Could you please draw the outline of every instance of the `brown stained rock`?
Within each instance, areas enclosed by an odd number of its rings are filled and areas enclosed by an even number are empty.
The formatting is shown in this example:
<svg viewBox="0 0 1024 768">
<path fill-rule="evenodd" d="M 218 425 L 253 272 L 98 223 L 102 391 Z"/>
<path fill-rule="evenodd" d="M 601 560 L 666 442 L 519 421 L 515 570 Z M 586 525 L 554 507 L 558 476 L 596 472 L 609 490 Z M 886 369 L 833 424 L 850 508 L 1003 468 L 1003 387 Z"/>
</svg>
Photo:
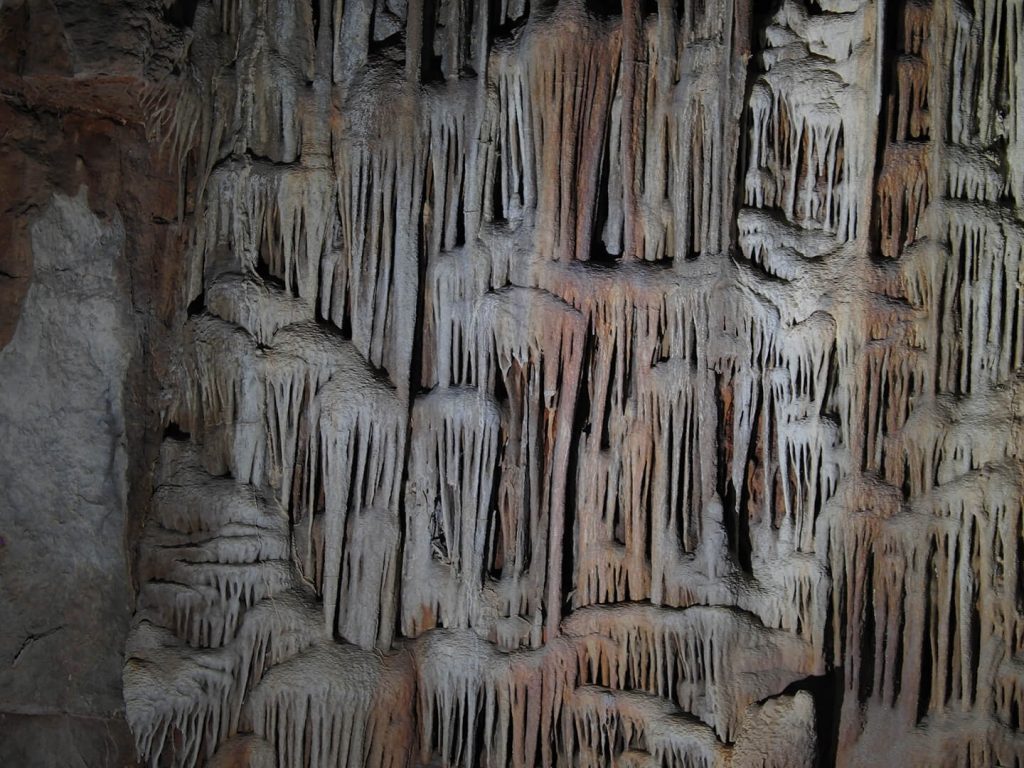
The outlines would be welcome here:
<svg viewBox="0 0 1024 768">
<path fill-rule="evenodd" d="M 0 11 L 0 62 L 2 71 L 23 75 L 27 74 L 66 77 L 73 74 L 68 43 L 62 20 L 52 0 L 13 0 Z"/>
<path fill-rule="evenodd" d="M 13 0 L 0 7 L 0 401 L 0 567 L 7 603 L 1 603 L 0 716 L 0 762 L 127 765 L 126 720 L 141 762 L 155 766 L 585 766 L 1010 765 L 1024 761 L 1024 615 L 1021 611 L 1024 191 L 1019 4 L 910 0 L 649 1 L 277 0 Z"/>
<path fill-rule="evenodd" d="M 7 244 L 0 264 L 0 321 L 0 349 L 7 344 L 14 333 L 20 312 L 20 308 L 30 282 L 31 268 L 31 250 L 28 246 L 26 223 L 7 216 L 0 225 L 0 242 Z"/>
<path fill-rule="evenodd" d="M 0 496 L 4 602 L 0 645 L 5 649 L 0 758 L 4 765 L 135 765 L 136 758 L 125 719 L 119 670 L 127 627 L 135 517 L 142 518 L 150 495 L 150 469 L 160 433 L 154 378 L 167 363 L 160 339 L 180 303 L 178 287 L 160 282 L 178 265 L 177 175 L 159 158 L 146 137 L 139 97 L 147 86 L 135 64 L 119 66 L 117 53 L 99 75 L 82 72 L 83 55 L 74 48 L 88 37 L 68 16 L 69 3 L 7 2 L 0 14 L 0 341 L 3 441 L 8 472 Z M 62 425 L 55 435 L 41 428 L 49 420 Z M 47 576 L 32 571 L 48 561 Z M 101 26 L 92 33 L 111 40 Z M 99 38 L 90 43 L 111 52 Z"/>
</svg>

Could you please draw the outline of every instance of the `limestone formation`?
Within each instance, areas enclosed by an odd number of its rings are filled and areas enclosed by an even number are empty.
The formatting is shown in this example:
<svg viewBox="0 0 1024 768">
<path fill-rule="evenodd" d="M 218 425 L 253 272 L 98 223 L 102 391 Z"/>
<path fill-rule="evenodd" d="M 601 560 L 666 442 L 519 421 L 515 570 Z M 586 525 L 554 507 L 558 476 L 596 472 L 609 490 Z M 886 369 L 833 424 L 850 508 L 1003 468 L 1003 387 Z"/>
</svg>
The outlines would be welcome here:
<svg viewBox="0 0 1024 768">
<path fill-rule="evenodd" d="M 0 290 L 19 299 L 0 356 L 0 409 L 21 413 L 4 438 L 11 512 L 29 514 L 25 480 L 43 449 L 17 435 L 61 428 L 53 394 L 26 400 L 33 376 L 61 376 L 58 363 L 27 349 L 44 335 L 59 350 L 77 350 L 88 332 L 102 361 L 74 407 L 85 410 L 108 379 L 107 466 L 67 438 L 48 462 L 112 477 L 101 496 L 134 575 L 135 615 L 110 632 L 124 641 L 123 707 L 140 765 L 412 768 L 917 766 L 1024 767 L 1024 4 L 1018 0 L 186 0 L 108 1 L 116 20 L 132 19 L 140 40 L 79 42 L 102 12 L 76 0 L 21 0 L 0 8 L 0 23 L 25 36 L 44 20 L 65 30 L 70 69 L 41 80 L 24 45 L 3 96 L 31 114 L 41 82 L 98 82 L 134 49 L 147 51 L 128 75 L 134 107 L 110 106 L 139 160 L 122 182 L 164 173 L 162 191 L 107 192 L 111 214 L 95 220 L 90 175 L 79 198 L 57 194 L 13 263 L 30 250 L 34 269 L 0 276 Z M 136 244 L 167 236 L 130 268 L 158 275 L 132 288 L 71 253 L 84 236 L 97 259 L 126 245 Z M 67 268 L 104 294 L 103 317 L 52 319 Z M 0 558 L 0 577 L 31 567 Z M 56 482 L 38 505 L 61 503 Z"/>
</svg>

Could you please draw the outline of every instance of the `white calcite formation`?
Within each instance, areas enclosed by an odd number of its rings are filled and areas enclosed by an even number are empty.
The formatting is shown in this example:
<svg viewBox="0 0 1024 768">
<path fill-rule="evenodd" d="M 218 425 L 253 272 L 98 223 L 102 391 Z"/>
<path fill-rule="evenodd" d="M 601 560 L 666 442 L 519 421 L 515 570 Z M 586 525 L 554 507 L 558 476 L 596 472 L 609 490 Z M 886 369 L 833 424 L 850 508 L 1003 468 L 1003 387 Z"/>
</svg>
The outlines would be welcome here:
<svg viewBox="0 0 1024 768">
<path fill-rule="evenodd" d="M 1024 766 L 1024 441 L 1024 98 L 1024 5 L 1018 0 L 685 1 L 199 0 L 181 65 L 148 95 L 153 124 L 182 170 L 182 218 L 191 233 L 180 288 L 177 345 L 164 385 L 166 430 L 137 561 L 139 592 L 124 674 L 126 706 L 141 761 L 155 766 L 725 767 L 839 765 Z"/>
</svg>

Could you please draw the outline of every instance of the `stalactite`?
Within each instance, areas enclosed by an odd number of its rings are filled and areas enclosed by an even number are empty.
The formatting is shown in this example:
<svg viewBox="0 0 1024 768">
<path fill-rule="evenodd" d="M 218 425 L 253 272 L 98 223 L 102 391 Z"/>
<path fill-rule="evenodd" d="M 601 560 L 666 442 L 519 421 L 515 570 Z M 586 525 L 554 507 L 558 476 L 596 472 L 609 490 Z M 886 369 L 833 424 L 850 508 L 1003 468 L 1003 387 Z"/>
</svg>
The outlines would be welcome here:
<svg viewBox="0 0 1024 768">
<path fill-rule="evenodd" d="M 515 533 L 514 539 L 505 539 L 506 555 L 500 572 L 509 609 L 531 622 L 538 620 L 545 605 L 547 635 L 556 636 L 562 598 L 560 584 L 566 479 L 576 395 L 584 350 L 584 329 L 581 315 L 559 299 L 543 291 L 515 288 L 483 295 L 477 305 L 476 358 L 475 383 L 493 393 L 498 386 L 508 395 L 507 438 L 499 463 L 503 467 L 502 482 L 497 491 L 502 530 Z"/>
<path fill-rule="evenodd" d="M 187 330 L 188 346 L 182 396 L 171 406 L 166 419 L 185 426 L 202 443 L 204 460 L 210 472 L 228 471 L 239 480 L 256 483 L 267 482 L 275 489 L 282 504 L 289 509 L 293 495 L 309 483 L 302 477 L 297 485 L 295 474 L 296 462 L 307 455 L 319 408 L 318 391 L 337 374 L 341 380 L 354 371 L 357 378 L 367 367 L 363 358 L 336 331 L 313 322 L 294 323 L 276 332 L 268 349 L 260 349 L 244 330 L 206 314 L 192 319 Z M 314 471 L 308 460 L 304 471 Z M 372 382 L 372 373 L 364 374 Z"/>
<path fill-rule="evenodd" d="M 898 257 L 905 248 L 913 243 L 924 217 L 929 200 L 927 173 L 927 155 L 920 144 L 887 146 L 883 172 L 878 181 L 878 212 L 882 254 L 890 258 Z"/>
<path fill-rule="evenodd" d="M 150 766 L 157 767 L 165 750 L 170 761 L 183 766 L 197 766 L 201 757 L 213 751 L 213 745 L 227 734 L 223 717 L 231 682 L 231 670 L 225 653 L 185 653 L 174 645 L 169 632 L 144 621 L 137 625 L 132 644 L 126 650 L 128 658 L 125 673 L 126 696 L 130 702 L 128 718 L 134 732 L 139 753 L 148 757 Z"/>
<path fill-rule="evenodd" d="M 249 275 L 228 274 L 217 278 L 208 285 L 205 294 L 205 301 L 210 313 L 245 329 L 262 348 L 270 346 L 275 334 L 286 326 L 312 319 L 312 307 L 309 302 L 293 297 L 256 277 Z"/>
<path fill-rule="evenodd" d="M 394 593 L 397 583 L 400 479 L 404 458 L 406 414 L 392 387 L 369 371 L 352 351 L 347 362 L 318 393 L 319 417 L 307 464 L 309 474 L 302 485 L 306 500 L 312 503 L 323 493 L 323 521 L 318 526 L 318 513 L 310 504 L 298 522 L 304 530 L 302 562 L 322 592 L 327 626 L 363 648 L 389 645 L 395 617 Z M 367 598 L 376 593 L 377 601 Z"/>
<path fill-rule="evenodd" d="M 333 139 L 338 212 L 331 246 L 320 267 L 320 313 L 340 328 L 350 328 L 353 344 L 373 366 L 385 369 L 401 388 L 408 377 L 412 319 L 408 313 L 415 308 L 417 268 L 416 264 L 415 209 L 419 205 L 422 180 L 420 162 L 409 150 L 391 141 L 368 145 L 361 142 L 347 142 L 337 137 Z"/>
<path fill-rule="evenodd" d="M 222 1 L 198 5 L 192 47 L 174 76 L 150 94 L 154 126 L 188 170 L 186 283 L 159 414 L 167 433 L 138 550 L 139 597 L 124 680 L 139 755 L 151 765 L 250 764 L 384 766 L 794 766 L 834 757 L 838 764 L 985 765 L 1021 763 L 1024 647 L 1021 478 L 1022 252 L 1018 42 L 1024 17 L 1019 1 L 847 0 L 744 2 L 365 0 L 303 4 Z"/>
<path fill-rule="evenodd" d="M 412 637 L 436 625 L 451 628 L 475 626 L 486 628 L 488 576 L 507 555 L 505 542 L 515 542 L 516 534 L 501 525 L 515 520 L 493 520 L 492 499 L 497 482 L 496 471 L 501 418 L 497 404 L 478 391 L 468 388 L 438 389 L 415 402 L 413 410 L 408 484 L 405 491 L 406 525 L 403 631 Z"/>
<path fill-rule="evenodd" d="M 478 754 L 488 766 L 508 765 L 523 768 L 532 765 L 553 765 L 558 757 L 555 748 L 559 729 L 564 727 L 563 705 L 572 694 L 573 668 L 570 649 L 562 641 L 552 641 L 544 649 L 506 654 L 471 633 L 438 630 L 425 635 L 418 641 L 415 652 L 418 672 L 417 712 L 420 724 L 420 759 L 426 761 L 436 754 L 447 765 L 466 765 L 474 763 Z"/>
<path fill-rule="evenodd" d="M 574 733 L 581 754 L 580 765 L 596 767 L 611 764 L 628 764 L 642 755 L 650 757 L 651 764 L 679 768 L 711 768 L 728 764 L 728 750 L 719 742 L 708 727 L 676 713 L 663 700 L 634 692 L 609 692 L 598 687 L 586 686 L 577 690 L 573 707 Z"/>
<path fill-rule="evenodd" d="M 510 58 L 500 51 L 494 65 L 499 115 L 494 126 L 496 140 L 491 162 L 499 163 L 502 217 L 514 222 L 524 209 L 536 217 L 537 230 L 546 234 L 538 244 L 542 256 L 553 259 L 590 259 L 598 186 L 610 182 L 600 171 L 605 147 L 613 145 L 616 137 L 609 130 L 618 61 L 619 36 L 613 28 L 581 18 L 576 9 L 557 9 L 547 25 L 530 29 L 523 43 L 524 53 Z"/>
<path fill-rule="evenodd" d="M 317 274 L 333 218 L 335 184 L 325 168 L 295 168 L 243 161 L 219 167 L 211 178 L 202 223 L 198 226 L 193 257 L 197 262 L 193 269 L 198 275 L 215 270 L 255 275 L 260 270 L 281 281 L 284 294 L 297 296 L 312 304 L 317 294 Z M 225 248 L 230 252 L 230 260 L 224 263 L 222 253 Z"/>
<path fill-rule="evenodd" d="M 245 719 L 256 733 L 273 742 L 278 765 L 301 766 L 367 766 L 395 768 L 409 764 L 407 758 L 413 744 L 413 720 L 409 708 L 414 695 L 404 653 L 383 658 L 375 654 L 345 645 L 327 642 L 318 644 L 273 668 L 253 691 L 246 705 Z"/>
<path fill-rule="evenodd" d="M 139 572 L 144 581 L 139 600 L 139 612 L 126 653 L 125 686 L 129 718 L 136 735 L 139 752 L 155 767 L 163 758 L 185 767 L 205 763 L 220 742 L 237 731 L 246 690 L 258 681 L 266 669 L 307 647 L 318 634 L 307 598 L 296 586 L 283 535 L 287 521 L 279 507 L 229 480 L 211 477 L 198 467 L 197 458 L 189 447 L 168 443 L 163 453 L 160 484 L 154 505 L 156 516 L 144 541 L 146 557 Z"/>
<path fill-rule="evenodd" d="M 566 634 L 577 641 L 581 680 L 615 689 L 644 691 L 671 700 L 713 729 L 721 740 L 733 741 L 742 714 L 747 705 L 773 695 L 773 689 L 785 687 L 787 676 L 791 681 L 809 673 L 810 649 L 788 633 L 768 630 L 742 612 L 697 606 L 678 611 L 639 605 L 582 608 L 566 621 Z M 731 686 L 719 685 L 722 675 L 736 676 Z"/>
<path fill-rule="evenodd" d="M 940 342 L 937 386 L 942 392 L 968 393 L 980 388 L 983 384 L 996 385 L 1004 381 L 1019 367 L 1024 356 L 1024 336 L 1022 324 L 1022 296 L 1019 286 L 1022 241 L 1018 223 L 1001 221 L 987 212 L 968 217 L 960 205 L 950 203 L 947 236 L 950 258 L 941 265 L 934 279 L 940 301 L 934 309 Z"/>
<path fill-rule="evenodd" d="M 232 738 L 222 744 L 211 758 L 209 764 L 210 768 L 230 768 L 241 763 L 254 768 L 273 768 L 276 764 L 276 757 L 270 743 L 263 739 L 249 735 Z"/>
</svg>

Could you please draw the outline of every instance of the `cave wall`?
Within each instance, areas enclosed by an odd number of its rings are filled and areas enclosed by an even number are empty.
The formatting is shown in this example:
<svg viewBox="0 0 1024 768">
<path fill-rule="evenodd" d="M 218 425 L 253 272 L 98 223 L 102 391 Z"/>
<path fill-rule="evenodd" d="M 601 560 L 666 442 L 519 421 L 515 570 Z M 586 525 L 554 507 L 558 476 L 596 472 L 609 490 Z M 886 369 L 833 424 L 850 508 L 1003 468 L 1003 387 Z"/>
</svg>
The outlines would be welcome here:
<svg viewBox="0 0 1024 768">
<path fill-rule="evenodd" d="M 30 764 L 48 750 L 29 740 L 79 705 L 130 732 L 143 765 L 298 766 L 980 766 L 1024 764 L 1021 439 L 1023 138 L 1019 44 L 1024 16 L 1019 0 L 682 1 L 668 0 L 154 0 L 140 3 L 25 0 L 0 7 L 4 60 L 2 177 L 11 184 L 0 360 L 6 472 L 0 574 L 14 596 L 0 641 L 12 657 L 0 709 L 19 716 L 15 741 Z M 69 700 L 60 663 L 90 664 Z M 93 765 L 132 760 L 122 742 Z M 29 561 L 60 561 L 41 584 Z M 100 587 L 75 573 L 90 566 Z"/>
<path fill-rule="evenodd" d="M 158 425 L 159 332 L 173 314 L 171 265 L 178 250 L 170 221 L 176 216 L 177 173 L 153 157 L 139 98 L 148 79 L 160 80 L 170 71 L 175 27 L 163 23 L 159 3 L 80 3 L 45 0 L 6 0 L 0 4 L 0 468 L 0 766 L 136 766 L 135 744 L 126 720 L 122 681 L 124 649 L 134 605 L 131 553 L 147 502 L 157 442 L 145 436 Z"/>
</svg>

